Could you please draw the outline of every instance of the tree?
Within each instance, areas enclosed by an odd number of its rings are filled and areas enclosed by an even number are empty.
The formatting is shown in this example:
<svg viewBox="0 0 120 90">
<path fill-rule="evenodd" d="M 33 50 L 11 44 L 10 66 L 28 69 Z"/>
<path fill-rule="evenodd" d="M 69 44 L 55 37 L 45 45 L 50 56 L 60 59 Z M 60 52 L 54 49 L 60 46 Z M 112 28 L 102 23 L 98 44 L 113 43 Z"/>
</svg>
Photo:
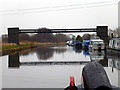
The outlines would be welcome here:
<svg viewBox="0 0 120 90">
<path fill-rule="evenodd" d="M 24 34 L 19 34 L 19 40 L 22 41 L 30 41 L 31 40 L 29 35 L 27 34 L 22 33 Z"/>
<path fill-rule="evenodd" d="M 57 40 L 55 36 L 53 34 L 49 33 L 39 33 L 37 34 L 33 34 L 35 35 L 31 36 L 31 40 L 35 42 L 56 42 Z"/>
<path fill-rule="evenodd" d="M 117 37 L 120 37 L 120 28 L 116 28 L 115 30 L 117 34 Z"/>
<path fill-rule="evenodd" d="M 109 37 L 113 37 L 111 36 L 112 34 L 114 38 L 115 37 L 120 37 L 120 28 L 117 28 L 113 30 L 111 29 L 109 29 Z"/>
<path fill-rule="evenodd" d="M 90 40 L 91 36 L 90 34 L 85 34 L 82 36 L 83 40 Z"/>
<path fill-rule="evenodd" d="M 114 33 L 112 29 L 109 29 L 108 34 L 109 38 L 113 38 Z"/>
<path fill-rule="evenodd" d="M 2 42 L 8 42 L 8 36 L 9 35 L 6 34 L 2 35 Z"/>
<path fill-rule="evenodd" d="M 68 38 L 66 35 L 62 34 L 56 34 L 55 36 L 58 42 L 65 42 L 69 39 Z"/>
<path fill-rule="evenodd" d="M 81 36 L 79 34 L 76 38 L 76 41 L 80 41 L 83 42 L 83 40 Z"/>
</svg>

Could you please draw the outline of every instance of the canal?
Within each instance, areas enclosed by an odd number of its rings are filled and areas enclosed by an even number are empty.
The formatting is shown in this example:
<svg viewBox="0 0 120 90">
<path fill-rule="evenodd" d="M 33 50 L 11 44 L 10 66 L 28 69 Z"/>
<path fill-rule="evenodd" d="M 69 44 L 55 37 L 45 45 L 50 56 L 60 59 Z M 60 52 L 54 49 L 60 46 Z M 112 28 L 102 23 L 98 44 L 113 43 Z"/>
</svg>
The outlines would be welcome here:
<svg viewBox="0 0 120 90">
<path fill-rule="evenodd" d="M 75 83 L 76 85 L 80 85 L 81 83 L 81 76 L 83 67 L 88 63 L 92 61 L 93 62 L 99 62 L 104 68 L 107 73 L 108 76 L 111 84 L 115 86 L 120 87 L 119 77 L 120 73 L 120 61 L 118 56 L 112 56 L 108 54 L 107 54 L 103 51 L 99 52 L 97 51 L 93 51 L 91 52 L 87 50 L 83 50 L 78 48 L 67 46 L 56 46 L 52 47 L 36 48 L 13 53 L 14 54 L 7 55 L 2 57 L 2 88 L 64 88 L 68 86 L 69 84 L 69 79 L 72 74 L 75 78 Z"/>
</svg>

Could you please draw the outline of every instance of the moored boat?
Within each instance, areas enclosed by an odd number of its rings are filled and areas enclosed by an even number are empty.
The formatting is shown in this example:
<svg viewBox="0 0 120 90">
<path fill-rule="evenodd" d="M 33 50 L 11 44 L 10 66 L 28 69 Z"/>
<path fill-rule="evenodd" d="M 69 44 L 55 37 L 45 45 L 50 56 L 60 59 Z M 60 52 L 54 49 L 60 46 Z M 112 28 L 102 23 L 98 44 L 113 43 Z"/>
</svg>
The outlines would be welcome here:
<svg viewBox="0 0 120 90">
<path fill-rule="evenodd" d="M 105 45 L 103 40 L 101 39 L 94 39 L 90 40 L 89 50 L 104 50 L 105 49 Z"/>
<path fill-rule="evenodd" d="M 69 41 L 67 41 L 66 44 L 70 46 L 74 46 L 75 45 L 75 41 L 71 40 Z"/>
<path fill-rule="evenodd" d="M 69 45 L 69 41 L 66 41 L 66 45 Z"/>
<path fill-rule="evenodd" d="M 109 40 L 109 45 L 107 49 L 107 52 L 113 54 L 113 53 L 116 54 L 120 54 L 120 38 L 113 38 Z"/>
</svg>

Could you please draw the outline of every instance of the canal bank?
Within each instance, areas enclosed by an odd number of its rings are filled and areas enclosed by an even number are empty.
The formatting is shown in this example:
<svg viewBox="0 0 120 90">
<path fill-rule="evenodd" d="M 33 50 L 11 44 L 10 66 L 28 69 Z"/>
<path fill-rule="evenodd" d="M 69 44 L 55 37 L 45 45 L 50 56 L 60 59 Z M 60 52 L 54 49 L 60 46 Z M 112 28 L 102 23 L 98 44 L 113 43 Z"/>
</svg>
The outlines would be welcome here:
<svg viewBox="0 0 120 90">
<path fill-rule="evenodd" d="M 64 45 L 65 43 L 64 42 L 56 43 L 51 43 L 47 42 L 49 43 L 42 43 L 28 44 L 23 44 L 17 45 L 13 43 L 8 44 L 7 42 L 7 45 L 1 45 L 0 52 L 1 57 L 2 56 L 7 55 L 14 52 L 23 50 L 28 49 L 32 48 L 30 49 L 34 48 L 39 47 L 45 47 L 59 45 Z"/>
</svg>

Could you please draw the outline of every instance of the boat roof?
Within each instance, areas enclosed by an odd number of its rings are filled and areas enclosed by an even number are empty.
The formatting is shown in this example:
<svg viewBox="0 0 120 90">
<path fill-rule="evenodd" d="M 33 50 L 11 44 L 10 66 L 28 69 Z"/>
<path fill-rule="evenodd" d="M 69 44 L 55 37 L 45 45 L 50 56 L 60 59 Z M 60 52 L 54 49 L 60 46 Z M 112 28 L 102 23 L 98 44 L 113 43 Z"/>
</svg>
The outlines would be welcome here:
<svg viewBox="0 0 120 90">
<path fill-rule="evenodd" d="M 92 41 L 104 41 L 101 39 L 91 39 L 93 40 L 89 40 Z"/>
<path fill-rule="evenodd" d="M 84 42 L 90 42 L 90 40 L 84 40 Z"/>
<path fill-rule="evenodd" d="M 120 40 L 120 38 L 111 38 L 113 39 L 109 39 L 112 40 Z"/>
</svg>

